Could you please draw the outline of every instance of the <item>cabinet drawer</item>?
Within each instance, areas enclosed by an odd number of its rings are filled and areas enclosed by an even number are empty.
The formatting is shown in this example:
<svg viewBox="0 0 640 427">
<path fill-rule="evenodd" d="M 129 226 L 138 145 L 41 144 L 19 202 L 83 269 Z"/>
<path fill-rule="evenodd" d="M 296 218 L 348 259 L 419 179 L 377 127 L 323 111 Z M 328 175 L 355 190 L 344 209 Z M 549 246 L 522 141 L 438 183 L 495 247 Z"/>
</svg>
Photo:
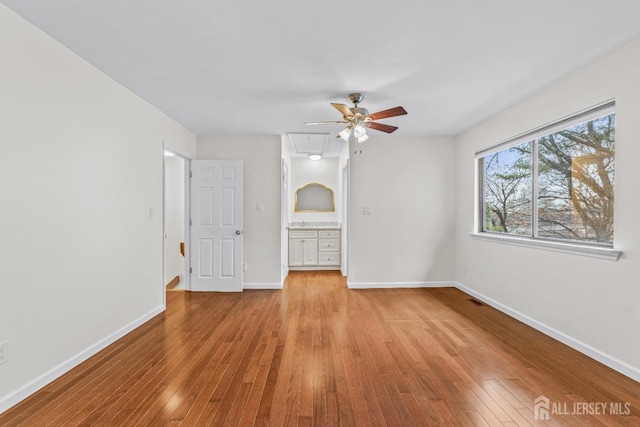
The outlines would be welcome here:
<svg viewBox="0 0 640 427">
<path fill-rule="evenodd" d="M 290 230 L 289 233 L 289 238 L 316 238 L 317 236 L 317 230 Z"/>
<path fill-rule="evenodd" d="M 340 263 L 340 258 L 339 253 L 320 253 L 318 256 L 318 265 L 339 265 Z"/>
<path fill-rule="evenodd" d="M 340 240 L 338 239 L 319 239 L 319 251 L 334 252 L 339 251 L 340 245 Z"/>
<path fill-rule="evenodd" d="M 318 233 L 318 237 L 321 238 L 340 238 L 340 230 L 319 230 Z"/>
</svg>

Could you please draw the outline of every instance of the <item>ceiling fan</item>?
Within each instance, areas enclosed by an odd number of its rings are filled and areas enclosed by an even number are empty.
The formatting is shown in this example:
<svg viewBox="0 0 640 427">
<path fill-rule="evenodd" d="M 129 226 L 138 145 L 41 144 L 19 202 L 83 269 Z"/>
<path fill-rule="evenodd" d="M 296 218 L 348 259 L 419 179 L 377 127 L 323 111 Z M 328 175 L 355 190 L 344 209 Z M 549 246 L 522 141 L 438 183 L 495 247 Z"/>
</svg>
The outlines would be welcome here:
<svg viewBox="0 0 640 427">
<path fill-rule="evenodd" d="M 383 119 L 407 114 L 406 110 L 400 106 L 370 114 L 367 109 L 358 106 L 362 101 L 365 96 L 361 93 L 352 93 L 348 96 L 350 101 L 354 104 L 354 107 L 348 107 L 344 104 L 332 103 L 330 104 L 343 115 L 343 120 L 339 121 L 305 122 L 304 125 L 341 124 L 347 124 L 346 128 L 337 135 L 347 141 L 352 133 L 357 142 L 365 142 L 368 138 L 366 128 L 372 129 L 388 133 L 394 132 L 398 127 L 375 122 L 375 120 Z"/>
</svg>

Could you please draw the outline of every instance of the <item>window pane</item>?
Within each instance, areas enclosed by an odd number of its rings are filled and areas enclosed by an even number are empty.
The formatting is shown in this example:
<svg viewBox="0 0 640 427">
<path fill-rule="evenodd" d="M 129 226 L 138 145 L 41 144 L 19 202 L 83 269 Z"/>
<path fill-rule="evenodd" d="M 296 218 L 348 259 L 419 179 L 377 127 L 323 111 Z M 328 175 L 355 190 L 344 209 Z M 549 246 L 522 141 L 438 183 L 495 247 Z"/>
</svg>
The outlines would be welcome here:
<svg viewBox="0 0 640 427">
<path fill-rule="evenodd" d="M 531 152 L 532 142 L 528 142 L 512 147 L 488 156 L 484 158 L 484 231 L 491 232 L 531 236 L 532 226 L 531 176 L 532 172 Z"/>
<path fill-rule="evenodd" d="M 611 114 L 540 138 L 538 150 L 538 233 L 539 237 L 557 238 L 612 243 L 613 239 L 614 171 L 615 114 Z"/>
</svg>

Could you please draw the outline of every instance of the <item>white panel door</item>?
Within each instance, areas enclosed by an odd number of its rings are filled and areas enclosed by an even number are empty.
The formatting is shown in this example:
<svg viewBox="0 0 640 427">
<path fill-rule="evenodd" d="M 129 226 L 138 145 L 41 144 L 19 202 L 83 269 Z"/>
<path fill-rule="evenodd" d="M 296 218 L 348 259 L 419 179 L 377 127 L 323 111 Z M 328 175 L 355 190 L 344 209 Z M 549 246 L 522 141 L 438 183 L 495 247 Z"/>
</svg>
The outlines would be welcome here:
<svg viewBox="0 0 640 427">
<path fill-rule="evenodd" d="M 190 192 L 191 202 L 191 252 L 191 291 L 241 292 L 243 288 L 242 277 L 243 249 L 243 161 L 227 160 L 191 160 Z"/>
</svg>

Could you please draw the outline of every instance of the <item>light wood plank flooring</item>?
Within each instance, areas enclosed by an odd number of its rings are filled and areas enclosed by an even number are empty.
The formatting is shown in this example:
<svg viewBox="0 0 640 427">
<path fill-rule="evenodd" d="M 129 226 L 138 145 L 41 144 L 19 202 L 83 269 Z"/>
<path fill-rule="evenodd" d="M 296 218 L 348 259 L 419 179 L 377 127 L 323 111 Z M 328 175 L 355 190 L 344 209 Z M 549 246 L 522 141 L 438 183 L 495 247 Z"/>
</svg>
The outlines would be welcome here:
<svg viewBox="0 0 640 427">
<path fill-rule="evenodd" d="M 524 426 L 533 425 L 556 426 L 640 426 L 640 384 L 629 379 L 485 305 L 478 305 L 467 295 L 455 289 L 349 290 L 338 272 L 295 272 L 290 275 L 283 291 L 255 290 L 237 294 L 167 292 L 167 312 L 158 316 L 0 416 L 1 426 L 201 426 Z M 541 395 L 548 397 L 551 417 L 547 422 L 534 420 L 534 400 Z M 611 415 L 612 407 L 623 415 Z M 589 414 L 573 414 L 578 409 Z M 606 409 L 594 404 L 607 403 Z"/>
</svg>

